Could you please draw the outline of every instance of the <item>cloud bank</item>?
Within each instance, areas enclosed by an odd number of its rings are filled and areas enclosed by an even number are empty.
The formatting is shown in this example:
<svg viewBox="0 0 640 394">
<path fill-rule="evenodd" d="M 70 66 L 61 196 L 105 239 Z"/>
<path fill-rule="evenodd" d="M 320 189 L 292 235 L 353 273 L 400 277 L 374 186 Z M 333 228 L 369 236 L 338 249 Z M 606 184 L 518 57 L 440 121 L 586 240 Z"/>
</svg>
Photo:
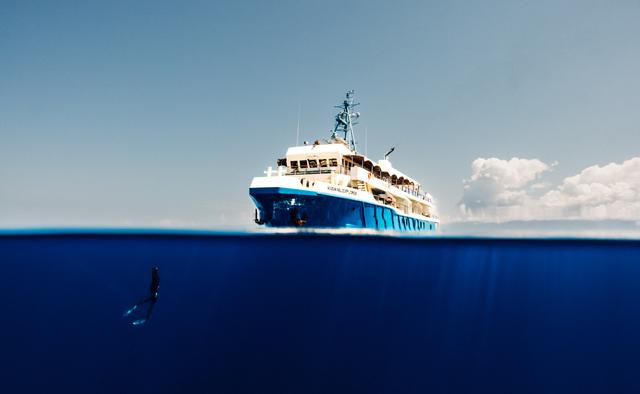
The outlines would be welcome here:
<svg viewBox="0 0 640 394">
<path fill-rule="evenodd" d="M 509 160 L 494 158 L 477 158 L 472 164 L 470 178 L 463 181 L 464 187 L 463 197 L 458 206 L 465 220 L 484 221 L 539 220 L 544 219 L 578 219 L 597 220 L 601 219 L 640 220 L 640 157 L 633 158 L 620 163 L 611 163 L 604 166 L 594 165 L 583 170 L 578 174 L 566 178 L 558 185 L 554 186 L 542 181 L 545 173 L 553 170 L 557 163 L 548 164 L 536 159 L 523 159 L 514 157 Z"/>
</svg>

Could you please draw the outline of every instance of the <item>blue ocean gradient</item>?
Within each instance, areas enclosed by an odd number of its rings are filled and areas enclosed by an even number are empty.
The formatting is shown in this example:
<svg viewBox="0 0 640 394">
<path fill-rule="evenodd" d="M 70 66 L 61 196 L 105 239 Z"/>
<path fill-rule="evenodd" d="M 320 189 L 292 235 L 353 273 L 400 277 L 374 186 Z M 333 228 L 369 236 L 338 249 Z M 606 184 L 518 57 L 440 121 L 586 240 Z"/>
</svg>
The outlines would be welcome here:
<svg viewBox="0 0 640 394">
<path fill-rule="evenodd" d="M 640 388 L 640 240 L 451 238 L 299 233 L 266 234 L 129 230 L 4 231 L 0 236 L 0 299 L 4 308 L 0 316 L 0 391 L 7 393 L 61 392 L 66 393 L 380 393 L 531 393 L 638 392 Z M 158 266 L 161 280 L 158 301 L 149 322 L 135 327 L 122 314 L 149 292 L 150 268 Z"/>
</svg>

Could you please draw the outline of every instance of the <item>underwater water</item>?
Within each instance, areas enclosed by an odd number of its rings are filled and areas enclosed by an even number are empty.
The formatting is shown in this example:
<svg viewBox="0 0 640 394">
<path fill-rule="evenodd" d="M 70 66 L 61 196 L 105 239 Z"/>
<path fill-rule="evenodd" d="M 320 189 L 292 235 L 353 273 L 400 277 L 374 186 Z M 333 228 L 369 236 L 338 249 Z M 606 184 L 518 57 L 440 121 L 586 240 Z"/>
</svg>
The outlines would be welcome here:
<svg viewBox="0 0 640 394">
<path fill-rule="evenodd" d="M 7 393 L 61 392 L 66 393 L 353 393 L 528 393 L 639 392 L 640 384 L 640 241 L 451 238 L 308 234 L 235 234 L 183 232 L 64 231 L 60 232 L 6 232 L 0 235 L 0 299 L 4 308 L 0 317 L 0 392 Z M 159 298 L 149 322 L 136 327 L 122 313 L 149 293 L 150 269 L 159 266 L 160 283 Z M 144 315 L 146 304 L 135 313 Z"/>
</svg>

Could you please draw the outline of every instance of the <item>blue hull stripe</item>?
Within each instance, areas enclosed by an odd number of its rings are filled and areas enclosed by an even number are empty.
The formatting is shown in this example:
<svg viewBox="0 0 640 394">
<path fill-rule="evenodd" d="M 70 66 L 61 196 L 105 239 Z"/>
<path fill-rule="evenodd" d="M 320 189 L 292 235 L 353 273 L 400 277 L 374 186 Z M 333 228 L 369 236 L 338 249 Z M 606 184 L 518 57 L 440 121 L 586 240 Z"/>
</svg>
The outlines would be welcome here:
<svg viewBox="0 0 640 394">
<path fill-rule="evenodd" d="M 418 219 L 404 215 L 398 214 L 396 210 L 382 205 L 304 190 L 275 187 L 271 188 L 250 188 L 250 194 L 260 213 L 260 218 L 268 227 L 295 227 L 332 228 L 366 228 L 384 230 L 407 231 L 433 231 L 437 229 L 438 223 L 426 219 Z"/>
</svg>

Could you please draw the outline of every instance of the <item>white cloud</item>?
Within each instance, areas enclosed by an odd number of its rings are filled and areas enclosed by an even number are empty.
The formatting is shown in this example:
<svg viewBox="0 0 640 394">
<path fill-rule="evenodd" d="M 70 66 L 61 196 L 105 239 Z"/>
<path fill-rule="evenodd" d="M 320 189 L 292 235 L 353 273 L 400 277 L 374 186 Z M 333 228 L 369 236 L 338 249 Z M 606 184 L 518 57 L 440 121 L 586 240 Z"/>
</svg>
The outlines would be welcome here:
<svg viewBox="0 0 640 394">
<path fill-rule="evenodd" d="M 522 216 L 531 204 L 532 194 L 545 184 L 534 183 L 542 174 L 551 170 L 553 166 L 536 159 L 523 159 L 514 157 L 509 160 L 505 160 L 494 158 L 477 158 L 472 164 L 472 174 L 470 178 L 464 181 L 464 194 L 459 206 L 465 217 L 475 220 L 509 220 L 515 216 Z"/>
<path fill-rule="evenodd" d="M 597 165 L 586 168 L 577 175 L 566 178 L 558 188 L 550 191 L 543 196 L 541 201 L 545 206 L 558 210 L 563 217 L 602 219 L 615 219 L 638 220 L 640 216 L 640 156 L 626 161 L 621 164 L 611 163 L 601 167 Z"/>
<path fill-rule="evenodd" d="M 532 181 L 536 179 L 538 175 L 550 169 L 550 166 L 537 159 L 522 159 L 515 157 L 507 161 L 495 158 L 477 158 L 472 164 L 472 175 L 470 181 L 476 181 L 484 179 L 489 179 L 493 180 L 507 188 L 520 188 Z"/>
<path fill-rule="evenodd" d="M 640 156 L 620 163 L 612 163 L 601 167 L 597 165 L 586 168 L 578 174 L 566 178 L 556 188 L 539 181 L 539 177 L 553 168 L 555 163 L 550 165 L 536 159 L 517 159 L 503 160 L 494 158 L 486 159 L 476 159 L 472 164 L 472 176 L 464 182 L 464 194 L 459 206 L 466 220 L 496 221 L 540 219 L 607 219 L 640 220 Z"/>
</svg>

